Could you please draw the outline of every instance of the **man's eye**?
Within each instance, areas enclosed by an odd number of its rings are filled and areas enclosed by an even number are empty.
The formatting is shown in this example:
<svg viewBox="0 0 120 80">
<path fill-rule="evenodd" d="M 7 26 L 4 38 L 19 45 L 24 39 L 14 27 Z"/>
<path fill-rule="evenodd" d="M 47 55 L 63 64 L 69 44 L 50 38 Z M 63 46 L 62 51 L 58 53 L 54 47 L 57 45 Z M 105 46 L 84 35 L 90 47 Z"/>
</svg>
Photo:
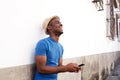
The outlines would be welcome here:
<svg viewBox="0 0 120 80">
<path fill-rule="evenodd" d="M 60 24 L 60 22 L 58 21 L 56 21 L 55 24 Z"/>
</svg>

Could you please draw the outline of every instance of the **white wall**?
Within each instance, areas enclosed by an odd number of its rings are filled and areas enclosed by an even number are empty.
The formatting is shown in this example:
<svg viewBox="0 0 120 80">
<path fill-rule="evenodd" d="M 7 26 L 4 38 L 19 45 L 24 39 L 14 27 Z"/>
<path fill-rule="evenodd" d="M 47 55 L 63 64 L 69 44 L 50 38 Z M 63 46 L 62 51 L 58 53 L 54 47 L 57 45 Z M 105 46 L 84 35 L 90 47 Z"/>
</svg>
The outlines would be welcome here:
<svg viewBox="0 0 120 80">
<path fill-rule="evenodd" d="M 0 3 L 0 68 L 14 66 L 20 65 L 29 64 L 34 62 L 34 49 L 36 44 L 38 40 L 44 37 L 46 37 L 43 32 L 41 26 L 43 20 L 48 17 L 53 15 L 57 15 L 61 17 L 61 21 L 63 24 L 64 34 L 61 36 L 60 41 L 63 45 L 65 50 L 64 54 L 64 58 L 77 57 L 94 54 L 115 51 L 119 51 L 120 49 L 120 44 L 116 41 L 111 41 L 106 38 L 105 14 L 106 14 L 105 10 L 100 12 L 97 11 L 94 5 L 91 1 L 92 0 L 1 0 Z"/>
</svg>

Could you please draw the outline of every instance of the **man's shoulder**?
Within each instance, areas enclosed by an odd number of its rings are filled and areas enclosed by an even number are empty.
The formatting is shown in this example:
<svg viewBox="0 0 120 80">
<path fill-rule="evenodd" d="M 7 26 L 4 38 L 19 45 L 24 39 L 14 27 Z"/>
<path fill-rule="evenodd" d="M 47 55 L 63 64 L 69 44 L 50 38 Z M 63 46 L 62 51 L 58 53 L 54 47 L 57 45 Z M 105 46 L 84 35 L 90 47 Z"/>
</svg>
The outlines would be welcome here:
<svg viewBox="0 0 120 80">
<path fill-rule="evenodd" d="M 44 38 L 43 38 L 38 41 L 38 43 L 46 43 L 46 42 L 48 39 L 48 37 Z"/>
</svg>

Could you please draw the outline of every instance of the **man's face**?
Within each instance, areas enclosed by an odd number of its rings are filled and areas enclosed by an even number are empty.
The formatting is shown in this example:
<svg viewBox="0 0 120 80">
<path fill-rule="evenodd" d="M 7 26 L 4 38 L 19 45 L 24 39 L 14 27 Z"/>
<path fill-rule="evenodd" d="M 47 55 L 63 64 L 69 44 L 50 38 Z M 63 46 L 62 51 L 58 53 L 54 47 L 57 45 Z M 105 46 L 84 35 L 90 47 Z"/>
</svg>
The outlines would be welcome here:
<svg viewBox="0 0 120 80">
<path fill-rule="evenodd" d="M 54 33 L 58 35 L 62 34 L 63 32 L 62 25 L 60 21 L 61 20 L 57 18 L 53 18 L 50 22 L 49 24 L 50 28 L 49 30 L 50 30 Z"/>
</svg>

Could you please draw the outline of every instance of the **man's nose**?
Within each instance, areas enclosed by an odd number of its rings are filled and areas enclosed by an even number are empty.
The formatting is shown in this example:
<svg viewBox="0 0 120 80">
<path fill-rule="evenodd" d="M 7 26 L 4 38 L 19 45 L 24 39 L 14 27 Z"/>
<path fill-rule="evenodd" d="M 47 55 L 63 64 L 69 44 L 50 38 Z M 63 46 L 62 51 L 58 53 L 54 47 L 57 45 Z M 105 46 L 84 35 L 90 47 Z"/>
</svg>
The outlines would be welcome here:
<svg viewBox="0 0 120 80">
<path fill-rule="evenodd" d="M 61 23 L 60 26 L 63 26 Z"/>
</svg>

